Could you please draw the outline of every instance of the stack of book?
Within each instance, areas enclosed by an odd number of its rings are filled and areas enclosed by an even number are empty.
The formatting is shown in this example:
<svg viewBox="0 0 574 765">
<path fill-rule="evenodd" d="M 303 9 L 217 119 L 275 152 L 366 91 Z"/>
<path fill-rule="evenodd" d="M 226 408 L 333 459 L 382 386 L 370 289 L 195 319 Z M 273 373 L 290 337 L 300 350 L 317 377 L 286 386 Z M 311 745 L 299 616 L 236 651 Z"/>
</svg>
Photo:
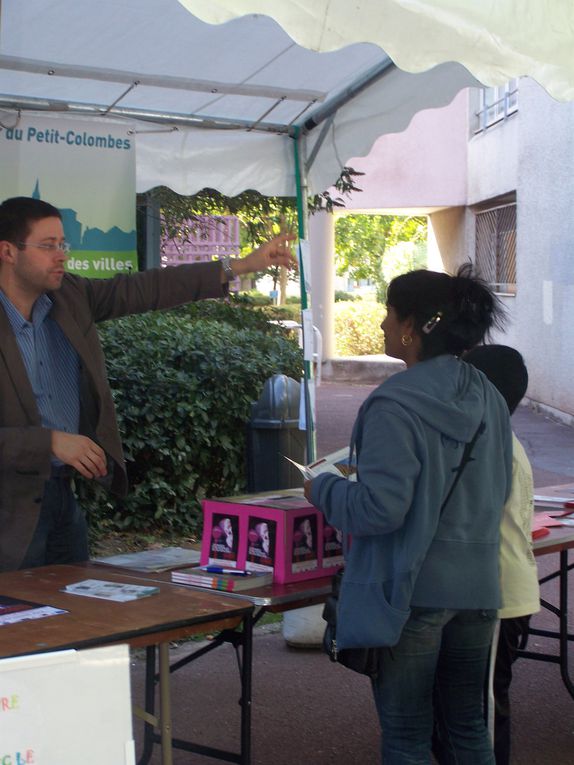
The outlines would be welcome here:
<svg viewBox="0 0 574 765">
<path fill-rule="evenodd" d="M 62 591 L 71 594 L 102 599 L 118 602 L 127 602 L 150 596 L 159 593 L 159 587 L 155 586 L 136 585 L 127 583 L 121 583 L 104 580 L 87 579 L 76 583 L 66 585 Z"/>
<path fill-rule="evenodd" d="M 171 571 L 171 580 L 176 583 L 230 592 L 242 591 L 271 584 L 273 580 L 273 572 L 269 571 L 262 572 L 258 571 L 241 571 L 234 569 L 228 569 L 215 566 L 208 566 L 204 567 L 192 567 Z"/>
<path fill-rule="evenodd" d="M 125 553 L 107 557 L 95 558 L 93 562 L 137 571 L 152 572 L 161 572 L 180 567 L 198 564 L 200 560 L 200 554 L 199 550 L 177 547 L 166 547 L 168 548 L 151 549 L 130 553 Z"/>
</svg>

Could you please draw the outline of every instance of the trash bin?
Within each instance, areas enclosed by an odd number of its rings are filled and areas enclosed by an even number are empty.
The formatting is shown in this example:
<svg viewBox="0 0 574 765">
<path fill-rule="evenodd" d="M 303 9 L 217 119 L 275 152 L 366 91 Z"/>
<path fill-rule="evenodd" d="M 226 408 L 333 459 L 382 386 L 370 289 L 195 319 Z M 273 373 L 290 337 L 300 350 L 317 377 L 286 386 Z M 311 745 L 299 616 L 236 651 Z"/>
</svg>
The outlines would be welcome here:
<svg viewBox="0 0 574 765">
<path fill-rule="evenodd" d="M 304 465 L 306 461 L 306 432 L 299 429 L 299 409 L 301 390 L 300 383 L 285 375 L 277 374 L 266 380 L 260 399 L 253 404 L 247 435 L 247 489 L 250 493 L 298 487 L 302 486 L 303 480 L 300 471 L 285 458 L 286 456 Z"/>
</svg>

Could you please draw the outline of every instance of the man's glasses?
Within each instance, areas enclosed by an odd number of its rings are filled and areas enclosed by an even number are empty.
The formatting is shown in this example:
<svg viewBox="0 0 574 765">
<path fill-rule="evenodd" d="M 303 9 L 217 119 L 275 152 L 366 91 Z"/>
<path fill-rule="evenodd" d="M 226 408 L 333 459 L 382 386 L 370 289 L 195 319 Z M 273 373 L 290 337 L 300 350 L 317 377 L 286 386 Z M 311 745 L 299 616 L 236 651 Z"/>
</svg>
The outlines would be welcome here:
<svg viewBox="0 0 574 765">
<path fill-rule="evenodd" d="M 55 253 L 57 251 L 61 251 L 67 255 L 71 250 L 71 244 L 67 242 L 55 243 L 43 243 L 21 242 L 14 243 L 20 248 L 31 246 L 44 250 L 51 253 Z"/>
</svg>

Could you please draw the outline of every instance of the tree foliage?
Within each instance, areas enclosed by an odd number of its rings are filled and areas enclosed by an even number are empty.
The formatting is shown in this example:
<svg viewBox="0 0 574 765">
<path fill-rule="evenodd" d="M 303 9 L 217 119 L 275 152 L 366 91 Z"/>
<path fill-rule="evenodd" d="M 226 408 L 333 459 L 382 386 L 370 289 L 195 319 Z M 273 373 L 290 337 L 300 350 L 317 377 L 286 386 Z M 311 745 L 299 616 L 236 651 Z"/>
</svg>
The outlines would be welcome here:
<svg viewBox="0 0 574 765">
<path fill-rule="evenodd" d="M 192 234 L 206 232 L 206 226 L 218 225 L 213 216 L 235 215 L 240 221 L 240 253 L 245 254 L 282 230 L 297 231 L 296 197 L 267 197 L 254 190 L 247 190 L 234 197 L 228 197 L 213 189 L 206 188 L 192 196 L 182 196 L 166 187 L 157 187 L 151 193 L 161 209 L 163 234 L 187 242 Z M 369 279 L 377 285 L 379 294 L 384 294 L 388 279 L 385 274 L 393 271 L 389 256 L 398 243 L 407 241 L 419 246 L 427 239 L 427 222 L 425 216 L 355 215 L 340 217 L 336 225 L 336 244 L 337 270 L 339 275 L 347 274 L 353 279 Z M 352 192 L 361 192 L 356 180 L 364 174 L 351 167 L 344 167 L 333 188 L 309 198 L 307 202 L 309 214 L 321 211 L 333 212 L 336 208 L 345 208 L 345 197 Z M 404 261 L 406 270 L 421 264 L 420 247 L 411 251 L 410 261 L 402 249 L 397 256 L 400 261 Z M 279 268 L 267 270 L 276 284 L 279 278 Z M 385 259 L 390 262 L 383 266 Z"/>
<path fill-rule="evenodd" d="M 367 279 L 376 284 L 379 295 L 384 296 L 388 282 L 384 265 L 388 256 L 399 243 L 410 242 L 416 245 L 426 242 L 427 234 L 427 221 L 425 216 L 400 216 L 353 214 L 340 217 L 336 222 L 335 237 L 336 264 L 338 275 L 347 275 L 353 279 Z"/>
<path fill-rule="evenodd" d="M 266 197 L 256 191 L 248 190 L 235 197 L 228 197 L 213 189 L 204 189 L 193 196 L 181 196 L 165 186 L 153 190 L 153 194 L 161 209 L 162 215 L 162 228 L 165 235 L 183 242 L 189 241 L 190 234 L 207 235 L 206 227 L 217 225 L 217 221 L 214 216 L 236 216 L 240 222 L 240 255 L 245 255 L 268 239 L 284 230 L 296 231 L 296 207 L 295 200 L 289 197 Z M 267 270 L 276 285 L 280 277 L 280 267 L 273 267 Z M 254 275 L 254 279 L 261 277 L 263 273 Z M 294 273 L 290 278 L 296 278 Z"/>
<path fill-rule="evenodd" d="M 192 231 L 206 225 L 205 216 L 233 215 L 239 218 L 241 224 L 241 246 L 245 254 L 271 236 L 280 232 L 281 228 L 296 229 L 296 209 L 295 200 L 290 197 L 266 197 L 256 191 L 248 190 L 234 197 L 228 197 L 213 189 L 204 189 L 193 196 L 182 196 L 166 187 L 158 187 L 151 192 L 160 206 L 162 213 L 162 224 L 164 232 L 168 237 L 177 237 L 184 241 Z"/>
<path fill-rule="evenodd" d="M 206 188 L 192 196 L 182 196 L 166 187 L 157 187 L 151 193 L 161 209 L 163 234 L 170 238 L 175 238 L 183 242 L 189 241 L 191 235 L 206 235 L 208 226 L 218 225 L 213 216 L 235 215 L 240 221 L 240 254 L 244 255 L 271 237 L 285 230 L 297 232 L 297 206 L 295 197 L 267 197 L 254 190 L 247 190 L 234 197 L 228 197 L 213 189 Z M 335 194 L 328 190 L 307 199 L 310 214 L 322 210 L 332 212 L 335 207 L 345 207 L 344 197 L 352 191 L 360 191 L 354 180 L 364 174 L 345 166 L 333 187 Z M 272 267 L 267 271 L 276 285 L 279 279 L 279 267 Z M 294 272 L 291 278 L 298 278 Z"/>
<path fill-rule="evenodd" d="M 342 196 L 332 196 L 330 190 L 328 190 L 314 196 L 308 200 L 308 205 L 309 213 L 313 214 L 320 211 L 333 212 L 335 207 L 341 208 L 345 207 L 345 202 L 344 197 L 349 195 L 352 192 L 361 192 L 362 190 L 355 183 L 355 179 L 365 174 L 350 167 L 344 167 L 333 188 Z"/>
<path fill-rule="evenodd" d="M 192 234 L 207 235 L 206 227 L 217 225 L 216 216 L 236 216 L 240 222 L 240 254 L 245 254 L 282 230 L 297 230 L 297 207 L 295 197 L 267 197 L 254 190 L 248 190 L 234 197 L 228 197 L 213 189 L 205 189 L 192 196 L 182 196 L 166 187 L 157 187 L 151 193 L 161 209 L 163 234 L 183 242 L 189 241 Z M 347 275 L 354 279 L 367 279 L 376 284 L 379 299 L 384 300 L 389 275 L 424 264 L 420 246 L 427 240 L 427 222 L 425 216 L 355 215 L 340 217 L 336 224 L 336 238 L 335 243 L 338 275 Z M 321 211 L 332 212 L 336 209 L 345 207 L 345 197 L 352 192 L 361 192 L 357 180 L 364 174 L 351 167 L 344 167 L 333 188 L 311 197 L 307 201 L 309 214 Z M 275 290 L 280 278 L 280 269 L 275 267 L 267 270 L 273 280 Z M 416 249 L 394 249 L 398 244 L 410 241 Z M 290 278 L 297 278 L 296 273 L 291 272 Z M 254 279 L 260 278 L 263 274 L 255 274 Z"/>
<path fill-rule="evenodd" d="M 205 225 L 204 216 L 229 215 L 236 215 L 242 223 L 242 246 L 246 249 L 252 249 L 283 228 L 296 231 L 297 206 L 295 197 L 265 196 L 254 190 L 247 190 L 234 197 L 228 197 L 213 189 L 206 188 L 194 195 L 184 196 L 178 194 L 167 187 L 157 187 L 150 192 L 158 203 L 162 212 L 162 227 L 167 236 L 185 238 L 194 227 Z M 337 193 L 335 196 L 328 190 L 310 197 L 307 201 L 309 214 L 323 210 L 330 212 L 336 207 L 345 207 L 344 197 L 353 191 L 361 192 L 354 180 L 365 174 L 345 166 L 333 187 Z"/>
</svg>

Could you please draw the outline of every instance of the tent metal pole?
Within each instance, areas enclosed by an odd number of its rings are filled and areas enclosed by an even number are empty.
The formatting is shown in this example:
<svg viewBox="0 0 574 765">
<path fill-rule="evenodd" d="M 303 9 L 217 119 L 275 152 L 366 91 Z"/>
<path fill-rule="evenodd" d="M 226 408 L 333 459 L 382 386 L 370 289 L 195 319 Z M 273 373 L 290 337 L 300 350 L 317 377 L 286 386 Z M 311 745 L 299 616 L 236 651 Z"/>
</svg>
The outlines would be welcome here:
<svg viewBox="0 0 574 765">
<path fill-rule="evenodd" d="M 303 143 L 299 129 L 296 128 L 294 139 L 294 159 L 297 207 L 298 233 L 299 239 L 307 239 L 308 235 L 307 186 L 307 180 L 303 152 Z M 304 375 L 303 379 L 305 402 L 307 461 L 312 463 L 316 458 L 316 436 L 311 393 L 313 382 L 313 367 L 311 361 L 304 361 Z M 309 307 L 305 281 L 304 264 L 299 250 L 299 262 L 301 305 L 302 311 Z M 305 333 L 302 331 L 303 343 L 305 348 Z"/>
<path fill-rule="evenodd" d="M 397 69 L 394 63 L 387 55 L 383 60 L 373 67 L 361 77 L 347 88 L 335 97 L 319 106 L 304 123 L 304 131 L 309 132 L 352 100 L 362 92 L 368 88 L 384 76 L 389 74 Z"/>
<path fill-rule="evenodd" d="M 325 120 L 319 136 L 307 158 L 307 162 L 306 166 L 308 172 L 316 158 L 317 155 L 326 138 L 327 134 L 331 127 L 335 118 L 335 114 L 333 114 Z"/>
<path fill-rule="evenodd" d="M 140 72 L 109 69 L 105 68 L 63 64 L 49 61 L 0 54 L 0 68 L 8 70 L 58 77 L 117 83 L 126 85 L 158 88 L 215 94 L 223 94 L 256 97 L 277 100 L 289 100 L 305 102 L 322 102 L 325 98 L 325 93 L 321 91 L 274 87 L 247 83 L 230 83 L 166 75 L 157 75 Z"/>
<path fill-rule="evenodd" d="M 279 123 L 265 122 L 254 125 L 253 120 L 243 120 L 224 118 L 200 117 L 169 112 L 163 112 L 116 106 L 111 107 L 107 104 L 93 104 L 29 97 L 15 97 L 0 93 L 0 108 L 24 111 L 59 113 L 66 115 L 75 114 L 86 116 L 103 117 L 105 111 L 105 116 L 138 121 L 145 123 L 165 126 L 166 131 L 182 128 L 215 129 L 222 130 L 255 130 L 259 132 L 267 132 L 289 134 L 291 128 Z M 135 133 L 147 131 L 135 129 Z"/>
</svg>

